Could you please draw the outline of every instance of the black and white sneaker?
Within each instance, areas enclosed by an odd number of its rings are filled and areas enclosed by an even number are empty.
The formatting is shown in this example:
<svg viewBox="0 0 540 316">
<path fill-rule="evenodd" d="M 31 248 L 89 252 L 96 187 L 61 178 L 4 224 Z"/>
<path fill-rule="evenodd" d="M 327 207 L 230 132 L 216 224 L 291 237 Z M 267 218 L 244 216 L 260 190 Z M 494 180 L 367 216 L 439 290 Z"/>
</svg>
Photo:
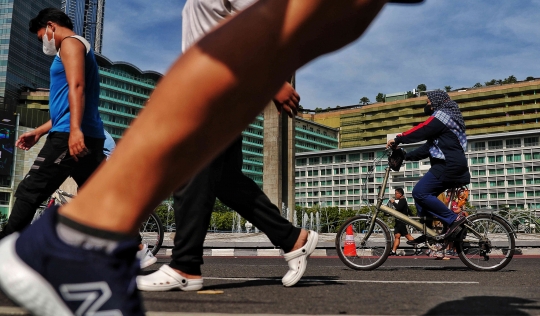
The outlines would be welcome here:
<svg viewBox="0 0 540 316">
<path fill-rule="evenodd" d="M 27 309 L 33 315 L 59 316 L 68 315 L 144 315 L 141 298 L 137 289 L 135 279 L 139 270 L 139 262 L 135 256 L 138 249 L 137 240 L 120 242 L 110 255 L 102 251 L 89 250 L 69 246 L 59 239 L 56 232 L 56 225 L 58 214 L 58 207 L 54 207 L 43 213 L 42 217 L 20 234 L 16 233 L 4 238 L 0 243 L 0 287 L 3 292 L 19 305 Z"/>
</svg>

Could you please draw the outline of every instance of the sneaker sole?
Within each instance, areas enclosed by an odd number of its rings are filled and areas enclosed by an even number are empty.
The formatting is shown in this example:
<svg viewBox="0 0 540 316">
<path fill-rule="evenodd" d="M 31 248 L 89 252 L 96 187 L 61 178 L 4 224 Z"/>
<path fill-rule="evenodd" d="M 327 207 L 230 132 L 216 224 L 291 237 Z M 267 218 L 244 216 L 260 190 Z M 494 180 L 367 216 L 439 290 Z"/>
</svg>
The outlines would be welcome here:
<svg viewBox="0 0 540 316">
<path fill-rule="evenodd" d="M 15 233 L 3 239 L 0 243 L 0 287 L 4 293 L 19 305 L 25 308 L 34 315 L 45 316 L 72 316 L 73 314 L 58 295 L 53 287 L 38 273 L 19 258 L 15 250 L 15 244 L 19 234 Z"/>
<path fill-rule="evenodd" d="M 157 262 L 157 258 L 156 257 L 152 257 L 152 259 L 147 260 L 143 261 L 145 262 L 141 261 L 141 266 L 140 264 L 141 269 L 147 268 L 148 267 Z"/>
</svg>

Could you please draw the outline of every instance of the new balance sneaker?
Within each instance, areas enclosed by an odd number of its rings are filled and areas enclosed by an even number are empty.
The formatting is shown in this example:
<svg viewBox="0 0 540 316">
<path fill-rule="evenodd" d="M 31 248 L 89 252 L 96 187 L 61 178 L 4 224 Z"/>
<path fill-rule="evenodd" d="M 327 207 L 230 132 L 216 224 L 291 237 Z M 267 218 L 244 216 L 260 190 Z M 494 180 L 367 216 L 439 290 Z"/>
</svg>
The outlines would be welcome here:
<svg viewBox="0 0 540 316">
<path fill-rule="evenodd" d="M 56 226 L 58 214 L 58 207 L 52 207 L 42 217 L 20 234 L 13 234 L 0 241 L 0 289 L 19 305 L 29 310 L 31 314 L 47 316 L 80 315 L 144 315 L 141 299 L 136 287 L 135 278 L 139 270 L 139 261 L 135 258 L 139 243 L 135 240 L 119 242 L 117 247 L 109 255 L 104 252 L 73 247 L 66 244 L 57 237 Z"/>
<path fill-rule="evenodd" d="M 137 257 L 140 261 L 140 268 L 143 269 L 157 262 L 157 258 L 156 258 L 148 247 L 147 244 L 143 244 L 143 248 L 137 252 Z"/>
</svg>

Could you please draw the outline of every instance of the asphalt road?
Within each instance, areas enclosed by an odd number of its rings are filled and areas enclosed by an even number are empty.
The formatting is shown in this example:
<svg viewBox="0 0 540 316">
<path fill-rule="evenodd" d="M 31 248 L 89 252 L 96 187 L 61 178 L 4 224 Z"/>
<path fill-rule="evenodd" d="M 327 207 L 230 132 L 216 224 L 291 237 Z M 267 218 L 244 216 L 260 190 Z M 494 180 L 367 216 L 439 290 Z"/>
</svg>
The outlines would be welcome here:
<svg viewBox="0 0 540 316">
<path fill-rule="evenodd" d="M 159 312 L 252 314 L 319 314 L 334 315 L 338 314 L 373 315 L 540 315 L 540 257 L 517 257 L 500 272 L 479 272 L 468 270 L 457 258 L 446 261 L 439 261 L 426 257 L 392 257 L 382 266 L 374 271 L 356 271 L 348 269 L 336 257 L 311 258 L 305 277 L 293 288 L 284 288 L 281 284 L 281 278 L 288 269 L 282 258 L 242 257 L 206 257 L 203 269 L 205 289 L 222 290 L 223 294 L 199 294 L 192 292 L 143 292 L 146 309 L 155 316 Z M 168 260 L 163 258 L 142 273 L 150 273 Z M 0 293 L 0 306 L 12 306 L 8 299 Z"/>
</svg>

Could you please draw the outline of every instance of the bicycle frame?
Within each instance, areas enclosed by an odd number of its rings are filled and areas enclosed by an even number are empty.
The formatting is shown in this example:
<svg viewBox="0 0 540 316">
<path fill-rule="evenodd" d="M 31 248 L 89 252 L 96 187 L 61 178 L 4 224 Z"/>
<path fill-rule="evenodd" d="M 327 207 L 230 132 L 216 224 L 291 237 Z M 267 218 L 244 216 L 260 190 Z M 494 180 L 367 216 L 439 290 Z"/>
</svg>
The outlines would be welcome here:
<svg viewBox="0 0 540 316">
<path fill-rule="evenodd" d="M 428 227 L 416 220 L 412 219 L 398 211 L 384 205 L 382 205 L 383 201 L 383 197 L 389 176 L 391 171 L 390 167 L 386 167 L 382 185 L 379 190 L 375 211 L 373 213 L 368 231 L 361 242 L 363 245 L 368 240 L 370 236 L 373 231 L 375 225 L 375 221 L 378 216 L 379 211 L 381 211 L 400 220 L 401 221 L 418 229 L 425 232 L 429 237 L 434 237 L 438 235 L 438 233 L 432 229 Z"/>
</svg>

